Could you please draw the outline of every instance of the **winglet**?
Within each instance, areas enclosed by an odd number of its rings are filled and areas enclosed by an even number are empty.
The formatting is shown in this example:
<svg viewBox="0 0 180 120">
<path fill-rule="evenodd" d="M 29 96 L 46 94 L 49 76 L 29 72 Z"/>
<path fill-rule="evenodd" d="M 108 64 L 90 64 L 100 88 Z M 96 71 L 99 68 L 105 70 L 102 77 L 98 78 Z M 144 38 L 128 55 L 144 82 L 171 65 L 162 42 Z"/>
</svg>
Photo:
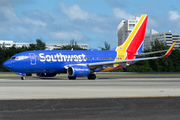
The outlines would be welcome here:
<svg viewBox="0 0 180 120">
<path fill-rule="evenodd" d="M 173 49 L 176 42 L 174 42 L 168 50 L 165 55 L 160 57 L 161 58 L 168 57 L 171 53 Z"/>
</svg>

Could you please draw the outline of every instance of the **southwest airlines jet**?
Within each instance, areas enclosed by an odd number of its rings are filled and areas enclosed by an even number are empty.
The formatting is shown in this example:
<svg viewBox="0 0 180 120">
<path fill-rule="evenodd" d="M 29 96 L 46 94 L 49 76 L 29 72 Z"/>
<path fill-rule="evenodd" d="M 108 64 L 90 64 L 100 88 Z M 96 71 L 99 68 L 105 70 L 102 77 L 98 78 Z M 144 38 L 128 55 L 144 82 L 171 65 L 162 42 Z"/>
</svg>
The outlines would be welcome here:
<svg viewBox="0 0 180 120">
<path fill-rule="evenodd" d="M 144 53 L 142 52 L 143 44 L 148 16 L 148 15 L 143 14 L 139 20 L 135 27 L 127 39 L 122 45 L 110 50 L 106 51 L 102 51 L 94 50 L 92 49 L 88 51 L 82 50 L 48 50 L 30 51 L 19 53 L 11 57 L 12 58 L 3 63 L 3 65 L 5 68 L 15 72 L 19 75 L 21 75 L 22 80 L 26 79 L 26 74 L 29 73 L 35 73 L 40 77 L 52 77 L 57 75 L 55 74 L 63 73 L 67 73 L 69 79 L 76 79 L 76 77 L 88 76 L 87 77 L 87 78 L 92 80 L 96 79 L 96 74 L 95 76 L 94 72 L 100 72 L 109 71 L 121 68 L 127 66 L 128 66 L 138 61 L 145 60 L 156 59 L 166 57 L 170 55 L 172 51 L 175 44 L 175 42 L 169 49 L 164 56 L 152 57 L 144 58 L 145 55 L 157 53 L 162 51 L 153 52 L 149 53 Z"/>
</svg>

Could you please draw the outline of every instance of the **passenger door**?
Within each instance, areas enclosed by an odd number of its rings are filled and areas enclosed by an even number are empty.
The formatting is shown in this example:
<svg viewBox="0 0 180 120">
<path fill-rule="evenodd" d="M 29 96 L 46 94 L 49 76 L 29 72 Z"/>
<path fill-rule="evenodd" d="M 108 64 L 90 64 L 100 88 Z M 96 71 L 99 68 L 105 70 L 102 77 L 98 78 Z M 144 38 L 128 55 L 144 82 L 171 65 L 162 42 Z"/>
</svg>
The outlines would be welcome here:
<svg viewBox="0 0 180 120">
<path fill-rule="evenodd" d="M 29 53 L 30 57 L 30 64 L 32 65 L 36 65 L 36 57 L 34 53 Z"/>
</svg>

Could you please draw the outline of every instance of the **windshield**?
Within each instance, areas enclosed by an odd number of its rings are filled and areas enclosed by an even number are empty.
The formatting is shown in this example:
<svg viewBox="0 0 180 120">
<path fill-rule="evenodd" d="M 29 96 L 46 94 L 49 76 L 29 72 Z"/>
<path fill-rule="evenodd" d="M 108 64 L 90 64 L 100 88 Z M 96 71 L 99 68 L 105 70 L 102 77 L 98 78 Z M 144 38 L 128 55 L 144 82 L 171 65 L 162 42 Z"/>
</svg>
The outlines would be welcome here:
<svg viewBox="0 0 180 120">
<path fill-rule="evenodd" d="M 15 59 L 17 57 L 11 57 L 11 59 Z"/>
<path fill-rule="evenodd" d="M 28 58 L 28 56 L 18 56 L 16 57 L 11 57 L 11 59 L 20 60 L 22 60 Z"/>
</svg>

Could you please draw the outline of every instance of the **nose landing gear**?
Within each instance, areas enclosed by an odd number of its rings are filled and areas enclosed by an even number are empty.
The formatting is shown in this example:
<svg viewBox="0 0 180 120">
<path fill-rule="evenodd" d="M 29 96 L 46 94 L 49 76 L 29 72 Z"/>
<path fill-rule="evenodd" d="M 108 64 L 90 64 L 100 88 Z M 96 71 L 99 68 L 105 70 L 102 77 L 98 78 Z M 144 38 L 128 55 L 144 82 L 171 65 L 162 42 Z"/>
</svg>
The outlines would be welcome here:
<svg viewBox="0 0 180 120">
<path fill-rule="evenodd" d="M 26 78 L 26 76 L 24 74 L 22 77 L 21 75 L 21 80 L 25 80 Z"/>
</svg>

